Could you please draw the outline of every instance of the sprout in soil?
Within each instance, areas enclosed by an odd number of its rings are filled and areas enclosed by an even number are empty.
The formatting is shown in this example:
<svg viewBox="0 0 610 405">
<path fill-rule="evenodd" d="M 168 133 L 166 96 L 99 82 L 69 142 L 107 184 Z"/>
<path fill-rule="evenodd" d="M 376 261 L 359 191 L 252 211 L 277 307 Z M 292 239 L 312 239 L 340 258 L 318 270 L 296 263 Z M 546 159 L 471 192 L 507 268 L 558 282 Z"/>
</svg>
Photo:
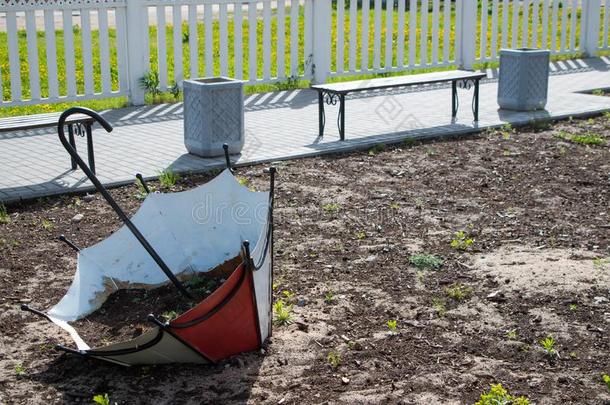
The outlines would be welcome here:
<svg viewBox="0 0 610 405">
<path fill-rule="evenodd" d="M 539 342 L 541 346 L 545 352 L 546 355 L 550 357 L 559 356 L 558 352 L 555 347 L 556 342 L 552 335 L 548 335 L 547 337 L 543 339 Z"/>
<path fill-rule="evenodd" d="M 341 358 L 338 352 L 334 351 L 330 351 L 327 356 L 327 360 L 330 366 L 335 370 L 340 366 L 341 362 Z"/>
<path fill-rule="evenodd" d="M 105 394 L 99 394 L 94 396 L 93 398 L 93 402 L 100 405 L 110 405 L 110 401 L 109 396 L 106 392 Z"/>
<path fill-rule="evenodd" d="M 464 231 L 459 231 L 454 234 L 454 238 L 452 240 L 450 244 L 451 247 L 457 250 L 465 251 L 474 244 L 474 240 L 468 236 L 468 234 Z"/>
<path fill-rule="evenodd" d="M 445 288 L 447 295 L 451 298 L 457 301 L 462 301 L 468 298 L 472 295 L 472 288 L 471 288 L 460 283 L 455 283 L 450 286 Z"/>
<path fill-rule="evenodd" d="M 324 298 L 324 302 L 327 304 L 333 304 L 336 300 L 336 298 L 332 290 L 330 290 L 326 292 Z"/>
<path fill-rule="evenodd" d="M 274 304 L 273 309 L 275 316 L 274 321 L 276 325 L 280 326 L 285 325 L 289 325 L 292 321 L 292 317 L 291 313 L 292 309 L 292 305 L 285 304 L 283 300 L 279 300 Z"/>
<path fill-rule="evenodd" d="M 513 329 L 506 332 L 506 338 L 509 340 L 516 340 L 518 336 L 518 333 L 516 329 Z"/>
<path fill-rule="evenodd" d="M 0 224 L 5 224 L 9 222 L 10 222 L 10 218 L 6 208 L 4 204 L 0 203 Z"/>
<path fill-rule="evenodd" d="M 176 185 L 177 181 L 181 178 L 178 174 L 173 172 L 173 171 L 169 168 L 159 172 L 158 171 L 159 181 L 162 187 L 166 188 L 170 188 Z"/>
<path fill-rule="evenodd" d="M 474 404 L 476 405 L 529 405 L 529 400 L 525 397 L 522 396 L 518 397 L 513 396 L 500 384 L 495 384 L 497 385 L 492 385 L 490 389 L 487 393 L 483 393 L 480 397 L 479 401 Z"/>
</svg>

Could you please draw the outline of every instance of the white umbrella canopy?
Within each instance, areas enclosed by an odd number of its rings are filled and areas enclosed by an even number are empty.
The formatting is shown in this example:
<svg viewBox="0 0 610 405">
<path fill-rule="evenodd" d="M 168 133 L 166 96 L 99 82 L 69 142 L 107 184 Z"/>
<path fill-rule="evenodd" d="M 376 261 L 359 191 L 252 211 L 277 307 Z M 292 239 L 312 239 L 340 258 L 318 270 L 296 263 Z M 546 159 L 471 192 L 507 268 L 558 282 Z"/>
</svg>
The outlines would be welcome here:
<svg viewBox="0 0 610 405">
<path fill-rule="evenodd" d="M 269 192 L 253 192 L 241 185 L 228 169 L 208 183 L 188 191 L 169 194 L 151 193 L 144 201 L 141 207 L 131 219 L 133 224 L 138 228 L 176 276 L 189 276 L 195 273 L 208 271 L 239 254 L 243 241 L 258 241 L 266 226 L 269 198 Z M 97 310 L 112 292 L 120 288 L 154 288 L 166 283 L 167 279 L 152 258 L 125 225 L 108 238 L 78 253 L 77 269 L 73 282 L 63 299 L 48 311 L 48 315 L 58 320 L 71 321 L 79 319 Z"/>
<path fill-rule="evenodd" d="M 208 183 L 187 191 L 169 194 L 155 193 L 149 194 L 133 217 L 128 218 L 70 145 L 65 141 L 60 117 L 60 139 L 71 155 L 126 224 L 106 239 L 78 252 L 76 273 L 67 292 L 58 303 L 45 312 L 22 306 L 22 308 L 43 316 L 68 332 L 76 345 L 77 351 L 60 345 L 60 349 L 125 365 L 179 362 L 213 362 L 240 352 L 259 347 L 271 333 L 271 312 L 273 259 L 272 220 L 274 169 L 270 170 L 271 187 L 269 192 L 255 192 L 240 184 L 229 167 Z M 243 262 L 213 294 L 170 323 L 164 324 L 151 317 L 156 326 L 134 339 L 92 350 L 70 323 L 91 314 L 101 307 L 110 295 L 120 289 L 144 288 L 151 289 L 173 282 L 182 293 L 189 294 L 179 281 L 209 271 L 241 254 Z M 72 113 L 85 113 L 97 119 L 107 130 L 112 128 L 95 113 L 81 108 L 67 110 L 62 116 L 63 120 Z M 227 340 L 227 333 L 235 336 Z"/>
</svg>

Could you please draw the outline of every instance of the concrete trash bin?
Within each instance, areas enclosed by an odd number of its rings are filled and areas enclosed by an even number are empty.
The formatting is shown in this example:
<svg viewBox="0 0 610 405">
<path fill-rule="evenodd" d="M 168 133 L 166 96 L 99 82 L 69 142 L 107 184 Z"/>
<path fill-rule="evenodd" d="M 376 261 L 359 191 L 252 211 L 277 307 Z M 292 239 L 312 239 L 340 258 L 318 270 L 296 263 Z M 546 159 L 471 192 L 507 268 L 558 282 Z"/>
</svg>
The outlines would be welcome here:
<svg viewBox="0 0 610 405">
<path fill-rule="evenodd" d="M 500 67 L 498 91 L 498 105 L 503 109 L 522 111 L 543 110 L 547 103 L 549 68 L 550 52 L 546 50 L 523 48 L 521 49 L 504 49 L 500 51 Z"/>
<path fill-rule="evenodd" d="M 242 150 L 245 141 L 244 126 L 244 81 L 223 77 L 212 77 L 187 80 L 183 81 L 184 97 L 184 142 L 189 153 L 204 157 L 220 156 L 224 154 L 223 144 L 227 143 L 231 154 L 238 153 Z"/>
</svg>

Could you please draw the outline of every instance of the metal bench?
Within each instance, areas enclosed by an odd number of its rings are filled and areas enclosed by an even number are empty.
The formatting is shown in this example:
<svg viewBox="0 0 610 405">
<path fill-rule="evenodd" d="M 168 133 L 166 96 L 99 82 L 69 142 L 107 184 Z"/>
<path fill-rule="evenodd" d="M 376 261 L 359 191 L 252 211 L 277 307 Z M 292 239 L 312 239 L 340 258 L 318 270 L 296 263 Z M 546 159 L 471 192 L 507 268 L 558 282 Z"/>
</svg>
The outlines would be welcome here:
<svg viewBox="0 0 610 405">
<path fill-rule="evenodd" d="M 478 121 L 479 105 L 479 81 L 486 77 L 486 73 L 458 70 L 412 75 L 383 78 L 316 85 L 312 85 L 311 89 L 318 91 L 319 117 L 319 137 L 323 136 L 326 118 L 323 104 L 336 105 L 339 101 L 338 126 L 341 140 L 345 140 L 345 104 L 346 96 L 350 93 L 391 88 L 452 82 L 452 117 L 456 118 L 459 104 L 457 87 L 469 89 L 474 86 L 473 107 L 474 121 Z"/>
<path fill-rule="evenodd" d="M 61 113 L 50 113 L 46 114 L 40 114 L 28 116 L 9 117 L 0 119 L 0 133 L 4 133 L 11 132 L 44 128 L 57 128 L 58 123 Z M 95 174 L 95 164 L 92 134 L 92 126 L 95 120 L 88 116 L 79 114 L 70 116 L 66 121 L 68 128 L 69 142 L 76 150 L 75 136 L 86 137 L 87 141 L 89 167 Z M 77 165 L 74 159 L 71 159 L 71 166 L 72 170 L 77 170 Z"/>
</svg>

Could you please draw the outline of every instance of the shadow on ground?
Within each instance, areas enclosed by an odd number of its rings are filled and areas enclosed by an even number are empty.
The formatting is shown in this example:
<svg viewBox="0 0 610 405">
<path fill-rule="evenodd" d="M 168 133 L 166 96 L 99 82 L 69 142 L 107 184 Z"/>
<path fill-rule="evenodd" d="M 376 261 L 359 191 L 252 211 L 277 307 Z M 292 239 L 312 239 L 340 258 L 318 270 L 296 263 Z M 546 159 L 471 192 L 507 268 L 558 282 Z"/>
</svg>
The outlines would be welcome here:
<svg viewBox="0 0 610 405">
<path fill-rule="evenodd" d="M 124 367 L 99 360 L 83 358 L 63 353 L 43 371 L 26 377 L 36 382 L 53 387 L 62 394 L 61 403 L 91 403 L 94 395 L 108 393 L 112 403 L 127 404 L 173 403 L 189 403 L 195 396 L 198 403 L 244 403 L 251 397 L 253 382 L 257 379 L 263 358 L 260 353 L 246 353 L 216 365 L 195 365 L 183 364 Z"/>
</svg>

